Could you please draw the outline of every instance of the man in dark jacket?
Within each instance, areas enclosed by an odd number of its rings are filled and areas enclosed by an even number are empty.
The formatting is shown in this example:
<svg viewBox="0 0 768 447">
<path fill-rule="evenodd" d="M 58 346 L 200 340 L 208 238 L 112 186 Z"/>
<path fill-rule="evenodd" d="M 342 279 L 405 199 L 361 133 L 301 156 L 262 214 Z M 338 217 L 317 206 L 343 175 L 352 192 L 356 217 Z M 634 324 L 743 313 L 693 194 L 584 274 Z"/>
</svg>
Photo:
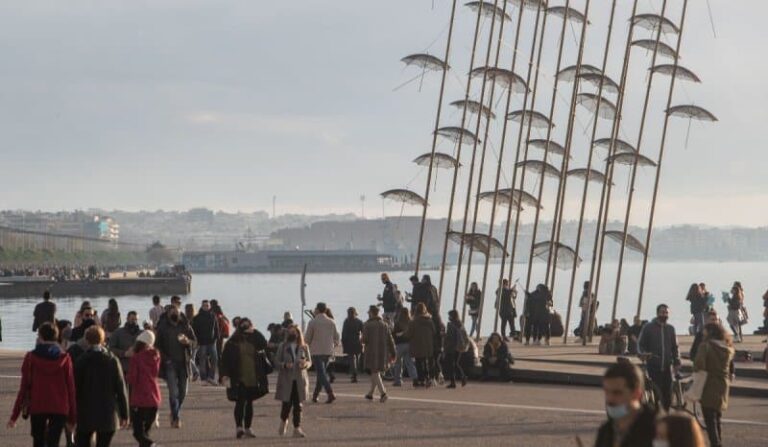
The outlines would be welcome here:
<svg viewBox="0 0 768 447">
<path fill-rule="evenodd" d="M 138 317 L 136 311 L 129 311 L 126 317 L 126 322 L 124 326 L 118 329 L 110 336 L 108 345 L 110 350 L 120 361 L 124 373 L 128 371 L 129 361 L 127 354 L 130 348 L 134 345 L 135 341 L 141 330 L 138 324 Z"/>
<path fill-rule="evenodd" d="M 439 293 L 436 287 L 431 283 L 431 279 L 429 275 L 423 275 L 421 283 L 422 283 L 425 290 L 428 300 L 426 304 L 428 311 L 433 315 L 440 315 L 440 298 Z"/>
<path fill-rule="evenodd" d="M 629 361 L 621 361 L 608 368 L 603 378 L 603 386 L 605 394 L 606 410 L 609 419 L 600 426 L 594 447 L 652 447 L 655 436 L 655 412 L 649 407 L 642 406 L 640 400 L 644 390 L 644 381 L 641 371 Z"/>
<path fill-rule="evenodd" d="M 391 325 L 395 317 L 397 308 L 399 303 L 396 294 L 396 286 L 391 281 L 387 273 L 381 273 L 381 280 L 384 285 L 384 289 L 382 293 L 378 298 L 382 303 L 382 307 L 384 312 L 384 319 Z"/>
<path fill-rule="evenodd" d="M 504 342 L 509 341 L 506 330 L 507 324 L 510 326 L 510 337 L 515 337 L 515 324 L 514 320 L 516 315 L 513 299 L 516 293 L 513 289 L 509 287 L 509 282 L 506 278 L 502 280 L 502 285 L 501 290 L 496 292 L 497 299 L 495 307 L 499 310 L 499 316 L 501 320 L 501 332 Z"/>
<path fill-rule="evenodd" d="M 82 354 L 75 364 L 74 371 L 77 400 L 77 424 L 75 438 L 77 447 L 90 447 L 91 436 L 96 433 L 97 447 L 108 447 L 115 432 L 118 428 L 118 418 L 120 429 L 128 426 L 128 399 L 122 370 L 119 360 L 104 348 L 105 333 L 100 327 L 95 326 L 88 329 L 85 336 L 89 349 Z"/>
<path fill-rule="evenodd" d="M 361 339 L 363 327 L 363 323 L 358 317 L 357 311 L 353 306 L 347 309 L 347 317 L 344 322 L 341 336 L 341 340 L 344 354 L 348 356 L 349 365 L 349 369 L 351 376 L 351 382 L 356 383 L 357 379 L 360 355 L 362 354 L 362 346 Z"/>
<path fill-rule="evenodd" d="M 180 411 L 186 395 L 190 373 L 190 365 L 191 349 L 196 343 L 195 333 L 185 319 L 181 319 L 178 308 L 172 305 L 164 314 L 168 318 L 162 318 L 156 331 L 156 348 L 160 351 L 162 360 L 161 371 L 167 383 L 169 401 L 171 412 L 171 426 L 175 428 L 181 428 Z"/>
<path fill-rule="evenodd" d="M 681 363 L 675 328 L 667 323 L 669 316 L 669 310 L 667 305 L 661 303 L 657 308 L 657 317 L 643 327 L 638 342 L 638 353 L 647 357 L 647 369 L 651 379 L 661 392 L 664 409 L 669 410 L 671 403 L 673 369 L 676 374 Z"/>
<path fill-rule="evenodd" d="M 429 293 L 425 286 L 419 280 L 418 276 L 413 275 L 409 278 L 412 285 L 412 290 L 410 299 L 411 305 L 411 314 L 415 315 L 416 309 L 419 303 L 424 303 L 428 310 L 429 298 Z"/>
<path fill-rule="evenodd" d="M 34 310 L 34 319 L 32 328 L 32 332 L 36 332 L 42 323 L 49 322 L 55 325 L 56 304 L 50 301 L 51 297 L 50 292 L 46 290 L 43 294 L 43 300 L 41 303 L 37 304 Z"/>
<path fill-rule="evenodd" d="M 198 359 L 201 380 L 206 382 L 211 385 L 218 385 L 215 380 L 216 368 L 218 362 L 217 341 L 219 337 L 219 329 L 216 316 L 211 310 L 211 306 L 209 300 L 202 300 L 200 312 L 193 318 L 192 325 L 198 344 Z"/>
</svg>

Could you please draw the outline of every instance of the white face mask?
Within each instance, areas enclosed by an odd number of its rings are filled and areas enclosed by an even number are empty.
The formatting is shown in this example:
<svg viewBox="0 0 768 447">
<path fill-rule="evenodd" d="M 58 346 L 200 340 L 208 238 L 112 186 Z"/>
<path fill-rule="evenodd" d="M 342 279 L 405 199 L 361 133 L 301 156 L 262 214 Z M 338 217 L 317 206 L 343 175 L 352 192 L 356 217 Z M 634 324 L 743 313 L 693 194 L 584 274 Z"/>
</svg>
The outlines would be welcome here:
<svg viewBox="0 0 768 447">
<path fill-rule="evenodd" d="M 662 440 L 654 439 L 652 443 L 652 446 L 655 447 L 670 447 L 669 441 L 667 440 Z"/>
<path fill-rule="evenodd" d="M 619 419 L 626 417 L 629 412 L 628 406 L 625 404 L 623 405 L 618 405 L 614 406 L 606 405 L 606 412 L 609 418 L 614 420 Z"/>
</svg>

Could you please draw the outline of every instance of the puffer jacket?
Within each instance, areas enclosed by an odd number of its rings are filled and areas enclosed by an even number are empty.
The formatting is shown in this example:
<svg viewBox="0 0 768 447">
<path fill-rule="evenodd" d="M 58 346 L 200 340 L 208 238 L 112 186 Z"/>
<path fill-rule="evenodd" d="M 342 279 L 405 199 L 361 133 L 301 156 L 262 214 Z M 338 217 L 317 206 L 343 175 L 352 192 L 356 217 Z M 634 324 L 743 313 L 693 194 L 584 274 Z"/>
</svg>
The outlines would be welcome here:
<svg viewBox="0 0 768 447">
<path fill-rule="evenodd" d="M 154 349 L 146 349 L 133 355 L 130 359 L 126 377 L 126 381 L 130 387 L 130 397 L 129 402 L 131 407 L 150 408 L 156 408 L 160 406 L 161 398 L 160 388 L 158 382 L 158 377 L 160 366 L 160 355 L 158 351 Z"/>
<path fill-rule="evenodd" d="M 638 341 L 638 352 L 642 354 L 646 353 L 651 354 L 651 358 L 647 361 L 648 367 L 656 371 L 665 371 L 674 366 L 679 366 L 681 363 L 676 334 L 674 327 L 668 324 L 661 324 L 657 318 L 645 325 L 641 331 Z"/>
</svg>

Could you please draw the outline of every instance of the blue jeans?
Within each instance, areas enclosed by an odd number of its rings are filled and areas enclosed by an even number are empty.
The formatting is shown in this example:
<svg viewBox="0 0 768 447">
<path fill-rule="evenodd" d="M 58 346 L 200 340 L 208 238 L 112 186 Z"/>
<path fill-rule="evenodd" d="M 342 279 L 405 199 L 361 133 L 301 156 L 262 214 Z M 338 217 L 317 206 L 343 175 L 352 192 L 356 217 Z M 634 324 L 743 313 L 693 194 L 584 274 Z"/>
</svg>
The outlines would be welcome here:
<svg viewBox="0 0 768 447">
<path fill-rule="evenodd" d="M 169 405 L 173 420 L 179 420 L 179 414 L 187 393 L 188 381 L 188 371 L 185 364 L 167 360 L 165 364 L 166 381 L 168 389 Z"/>
<path fill-rule="evenodd" d="M 474 314 L 470 313 L 471 323 L 471 328 L 469 333 L 469 337 L 472 337 L 477 329 L 478 314 Z"/>
<path fill-rule="evenodd" d="M 394 377 L 394 383 L 399 384 L 402 380 L 402 369 L 403 363 L 405 363 L 405 367 L 411 380 L 417 380 L 417 371 L 413 360 L 410 355 L 410 347 L 409 343 L 401 343 L 396 345 L 396 360 L 393 371 Z"/>
<path fill-rule="evenodd" d="M 198 356 L 200 376 L 201 380 L 215 380 L 216 369 L 218 362 L 218 357 L 216 343 L 205 345 L 200 345 L 198 349 Z"/>
<path fill-rule="evenodd" d="M 331 357 L 327 355 L 312 355 L 312 362 L 315 367 L 316 375 L 316 383 L 314 391 L 314 396 L 318 395 L 322 387 L 329 396 L 333 393 L 330 383 L 328 379 L 327 368 Z"/>
</svg>

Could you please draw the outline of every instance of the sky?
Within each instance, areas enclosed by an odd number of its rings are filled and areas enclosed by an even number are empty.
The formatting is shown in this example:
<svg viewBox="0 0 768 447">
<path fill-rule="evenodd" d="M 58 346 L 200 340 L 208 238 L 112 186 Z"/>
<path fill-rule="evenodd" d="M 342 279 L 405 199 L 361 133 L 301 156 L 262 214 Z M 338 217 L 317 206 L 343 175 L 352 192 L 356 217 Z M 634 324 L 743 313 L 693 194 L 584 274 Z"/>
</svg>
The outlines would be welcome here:
<svg viewBox="0 0 768 447">
<path fill-rule="evenodd" d="M 0 3 L 0 189 L 0 209 L 184 209 L 200 206 L 230 211 L 270 210 L 275 195 L 278 213 L 362 212 L 361 196 L 365 196 L 366 217 L 417 213 L 419 209 L 381 201 L 379 192 L 406 186 L 423 194 L 427 172 L 410 161 L 431 149 L 440 84 L 439 72 L 424 73 L 399 61 L 405 55 L 424 51 L 444 57 L 451 0 L 334 0 L 268 1 L 262 0 L 6 1 Z M 699 74 L 704 83 L 676 87 L 673 103 L 693 103 L 709 109 L 720 119 L 718 123 L 692 123 L 687 138 L 688 120 L 676 119 L 670 122 L 655 223 L 760 226 L 768 224 L 768 187 L 766 143 L 768 61 L 762 56 L 768 32 L 760 19 L 768 12 L 767 2 L 711 0 L 715 33 L 704 1 L 690 1 L 684 30 L 681 64 Z M 458 125 L 462 114 L 446 104 L 464 96 L 476 15 L 458 1 L 441 124 Z M 623 114 L 622 135 L 636 143 L 651 55 L 635 48 L 627 81 L 631 87 Z M 656 160 L 669 77 L 655 77 L 641 152 Z M 562 19 L 549 18 L 540 73 L 547 92 L 539 95 L 535 109 L 548 111 Z M 583 62 L 600 65 L 610 1 L 593 0 Z M 607 73 L 618 82 L 631 1 L 620 0 Z M 647 221 L 655 170 L 641 169 L 638 174 L 630 221 L 641 226 Z M 584 167 L 592 121 L 584 110 L 578 109 L 570 167 Z M 492 122 L 482 189 L 492 189 L 504 120 Z M 429 217 L 444 217 L 448 210 L 451 174 L 441 169 L 433 189 Z M 535 12 L 525 11 L 515 72 L 526 77 Z M 564 141 L 571 84 L 560 83 L 553 140 Z M 517 10 L 510 6 L 499 66 L 511 65 Z M 611 217 L 622 218 L 627 199 L 628 169 L 617 177 Z M 518 126 L 510 123 L 500 186 L 509 185 Z M 566 192 L 565 218 L 578 218 L 581 186 L 571 183 Z M 456 205 L 462 215 L 471 145 L 464 147 Z M 569 26 L 564 43 L 563 65 L 575 64 L 578 26 Z M 490 20 L 483 20 L 477 62 L 485 57 Z M 639 0 L 639 12 L 660 12 L 661 0 Z M 669 0 L 669 18 L 678 24 L 683 0 Z M 554 191 L 548 180 L 544 190 L 545 215 L 552 210 Z M 494 98 L 499 116 L 505 112 L 504 96 L 497 92 Z M 595 212 L 596 188 L 592 188 L 586 217 Z M 441 139 L 437 150 L 453 153 L 456 148 Z M 477 213 L 482 221 L 491 218 L 488 204 Z M 522 105 L 522 95 L 514 94 L 510 111 Z M 605 134 L 608 123 L 600 119 L 597 136 Z M 570 3 L 583 12 L 585 0 Z M 470 97 L 479 97 L 478 80 Z M 416 81 L 395 88 L 416 76 Z"/>
</svg>

